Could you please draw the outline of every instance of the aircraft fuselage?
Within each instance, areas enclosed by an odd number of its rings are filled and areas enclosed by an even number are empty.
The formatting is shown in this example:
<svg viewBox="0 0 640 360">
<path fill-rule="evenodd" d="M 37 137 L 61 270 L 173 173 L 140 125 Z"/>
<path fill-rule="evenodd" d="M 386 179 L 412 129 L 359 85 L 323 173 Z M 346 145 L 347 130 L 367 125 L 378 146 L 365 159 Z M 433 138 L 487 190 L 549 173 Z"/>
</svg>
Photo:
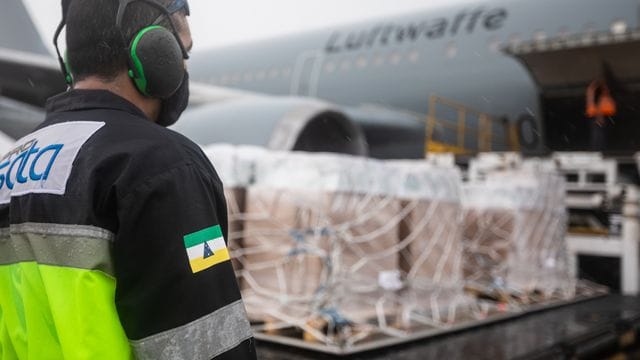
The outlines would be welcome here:
<svg viewBox="0 0 640 360">
<path fill-rule="evenodd" d="M 316 97 L 348 107 L 372 104 L 423 115 L 429 111 L 429 96 L 436 95 L 456 101 L 476 110 L 513 122 L 524 116 L 534 117 L 539 131 L 543 131 L 538 89 L 525 67 L 502 51 L 504 46 L 526 40 L 568 36 L 574 34 L 609 31 L 614 23 L 632 28 L 638 27 L 639 0 L 580 0 L 544 1 L 504 0 L 453 5 L 406 15 L 365 21 L 355 24 L 201 52 L 194 57 L 189 66 L 195 79 L 207 83 L 276 95 L 292 95 Z M 535 151 L 545 146 L 539 142 Z"/>
</svg>

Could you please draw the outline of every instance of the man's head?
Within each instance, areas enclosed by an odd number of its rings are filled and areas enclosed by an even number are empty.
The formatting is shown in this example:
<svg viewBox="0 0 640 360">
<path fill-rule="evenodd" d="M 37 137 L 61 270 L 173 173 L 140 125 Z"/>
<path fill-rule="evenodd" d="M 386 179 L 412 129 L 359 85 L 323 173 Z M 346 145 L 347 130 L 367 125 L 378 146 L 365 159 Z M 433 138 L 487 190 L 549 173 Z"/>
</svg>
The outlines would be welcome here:
<svg viewBox="0 0 640 360">
<path fill-rule="evenodd" d="M 66 16 L 67 40 L 67 68 L 72 76 L 75 89 L 101 89 L 111 91 L 135 104 L 152 120 L 163 126 L 168 126 L 175 123 L 188 104 L 189 90 L 185 59 L 193 44 L 186 16 L 190 14 L 186 0 L 62 0 L 63 12 Z M 120 9 L 121 16 L 117 15 Z"/>
<path fill-rule="evenodd" d="M 192 43 L 189 27 L 186 18 L 188 8 L 185 0 L 152 0 L 172 11 L 173 26 L 167 16 L 157 8 L 143 1 L 135 1 L 127 6 L 119 29 L 116 25 L 116 15 L 121 2 L 117 0 L 71 0 L 67 13 L 67 24 L 66 31 L 68 67 L 73 75 L 74 81 L 80 81 L 88 77 L 96 77 L 106 82 L 113 80 L 119 75 L 129 70 L 128 49 L 137 34 L 143 29 L 151 25 L 159 25 L 171 31 L 175 28 L 185 48 L 190 51 Z"/>
</svg>

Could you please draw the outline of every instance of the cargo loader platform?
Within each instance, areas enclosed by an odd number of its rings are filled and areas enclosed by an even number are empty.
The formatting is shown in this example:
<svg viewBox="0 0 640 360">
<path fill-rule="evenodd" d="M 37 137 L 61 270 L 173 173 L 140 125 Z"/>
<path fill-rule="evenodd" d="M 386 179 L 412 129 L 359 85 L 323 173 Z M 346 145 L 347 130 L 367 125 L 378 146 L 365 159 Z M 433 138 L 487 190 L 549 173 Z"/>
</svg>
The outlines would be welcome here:
<svg viewBox="0 0 640 360">
<path fill-rule="evenodd" d="M 640 297 L 626 297 L 618 295 L 610 295 L 553 308 L 525 313 L 500 321 L 444 335 L 342 357 L 349 359 L 502 359 L 579 359 L 628 358 L 632 359 L 640 357 Z M 257 345 L 259 359 L 267 360 L 291 358 L 306 360 L 336 358 L 335 354 L 324 354 L 258 340 Z"/>
</svg>

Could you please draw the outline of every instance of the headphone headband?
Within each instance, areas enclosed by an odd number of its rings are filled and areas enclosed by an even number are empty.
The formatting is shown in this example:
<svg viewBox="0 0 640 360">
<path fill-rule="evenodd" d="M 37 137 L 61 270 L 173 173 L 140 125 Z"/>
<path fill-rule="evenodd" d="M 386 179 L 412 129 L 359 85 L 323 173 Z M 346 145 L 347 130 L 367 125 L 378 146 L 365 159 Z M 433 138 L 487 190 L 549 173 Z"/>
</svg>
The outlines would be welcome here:
<svg viewBox="0 0 640 360">
<path fill-rule="evenodd" d="M 173 14 L 178 11 L 184 9 L 188 17 L 190 14 L 190 9 L 187 0 L 174 0 L 172 4 L 167 7 L 168 13 Z"/>
<path fill-rule="evenodd" d="M 62 17 L 60 22 L 55 31 L 53 41 L 56 52 L 58 59 L 62 72 L 65 76 L 65 81 L 69 87 L 72 85 L 72 80 L 71 75 L 68 70 L 65 61 L 64 61 L 59 49 L 58 40 L 61 33 L 66 24 L 66 19 L 69 6 L 70 6 L 71 0 L 61 0 L 62 13 Z"/>
<path fill-rule="evenodd" d="M 124 45 L 129 43 L 126 39 L 122 30 L 122 23 L 126 9 L 131 4 L 137 2 L 143 2 L 157 9 L 167 16 L 172 31 L 180 47 L 184 59 L 188 59 L 189 55 L 179 35 L 171 15 L 183 7 L 188 11 L 188 5 L 185 0 L 179 0 L 173 3 L 170 7 L 174 7 L 176 3 L 184 2 L 184 5 L 171 13 L 168 8 L 152 0 L 119 0 L 119 5 L 116 17 L 116 27 L 122 35 Z"/>
<path fill-rule="evenodd" d="M 187 16 L 190 12 L 187 0 L 176 0 L 167 8 L 152 0 L 119 0 L 119 5 L 116 16 L 116 27 L 122 35 L 124 44 L 128 43 L 124 37 L 121 25 L 126 9 L 131 3 L 138 2 L 143 2 L 162 12 L 168 18 L 170 26 L 179 45 L 184 59 L 188 59 L 189 55 L 179 35 L 171 15 L 179 10 L 185 9 Z M 65 77 L 65 81 L 69 87 L 72 85 L 72 77 L 64 60 L 60 52 L 58 41 L 60 35 L 67 22 L 67 13 L 72 0 L 61 0 L 62 14 L 62 18 L 55 31 L 53 41 L 61 70 Z"/>
</svg>

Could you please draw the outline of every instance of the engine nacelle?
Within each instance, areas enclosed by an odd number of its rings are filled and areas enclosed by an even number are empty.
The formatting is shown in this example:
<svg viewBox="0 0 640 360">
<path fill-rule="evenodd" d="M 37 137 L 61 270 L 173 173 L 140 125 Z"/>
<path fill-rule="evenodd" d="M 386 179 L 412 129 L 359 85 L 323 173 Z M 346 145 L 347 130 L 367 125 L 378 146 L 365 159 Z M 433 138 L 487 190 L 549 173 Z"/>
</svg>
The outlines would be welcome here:
<svg viewBox="0 0 640 360">
<path fill-rule="evenodd" d="M 273 150 L 290 151 L 331 152 L 365 156 L 369 153 L 365 135 L 359 127 L 335 107 L 330 104 L 312 99 L 295 97 L 264 97 L 234 98 L 227 101 L 201 106 L 186 112 L 173 128 L 201 145 L 208 145 L 214 143 L 225 143 L 237 145 L 253 145 L 265 147 Z"/>
</svg>

